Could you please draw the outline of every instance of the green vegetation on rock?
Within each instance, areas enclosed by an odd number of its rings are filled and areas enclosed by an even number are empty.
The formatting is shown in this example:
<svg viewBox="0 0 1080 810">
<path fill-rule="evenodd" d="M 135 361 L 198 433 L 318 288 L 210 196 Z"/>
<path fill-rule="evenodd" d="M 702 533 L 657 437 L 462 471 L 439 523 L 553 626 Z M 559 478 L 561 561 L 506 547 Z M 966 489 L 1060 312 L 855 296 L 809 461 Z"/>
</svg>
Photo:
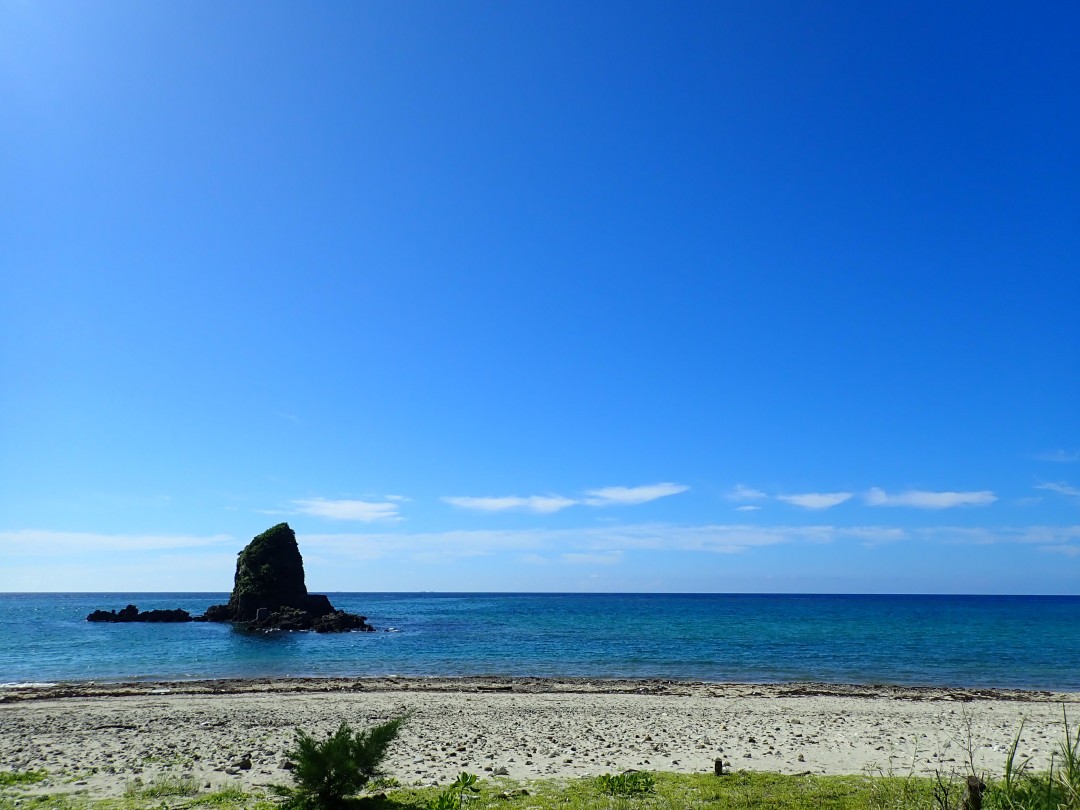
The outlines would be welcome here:
<svg viewBox="0 0 1080 810">
<path fill-rule="evenodd" d="M 296 608 L 306 608 L 307 592 L 302 559 L 294 532 L 287 523 L 280 523 L 258 535 L 239 553 L 229 605 L 235 618 L 241 620 L 252 620 L 260 607 L 290 606 Z"/>
</svg>

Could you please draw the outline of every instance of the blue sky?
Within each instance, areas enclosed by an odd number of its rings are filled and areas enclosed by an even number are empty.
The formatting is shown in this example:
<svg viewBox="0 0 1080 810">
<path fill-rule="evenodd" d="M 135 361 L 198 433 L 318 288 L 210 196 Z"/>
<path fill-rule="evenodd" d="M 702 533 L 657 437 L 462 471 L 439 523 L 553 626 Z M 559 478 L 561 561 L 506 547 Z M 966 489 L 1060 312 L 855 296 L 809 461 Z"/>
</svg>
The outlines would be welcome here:
<svg viewBox="0 0 1080 810">
<path fill-rule="evenodd" d="M 312 589 L 1080 593 L 1080 121 L 1076 7 L 1070 4 L 662 3 L 9 3 L 0 6 L 0 542 L 0 590 L 228 590 L 236 552 L 251 536 L 284 519 L 297 530 Z"/>
</svg>

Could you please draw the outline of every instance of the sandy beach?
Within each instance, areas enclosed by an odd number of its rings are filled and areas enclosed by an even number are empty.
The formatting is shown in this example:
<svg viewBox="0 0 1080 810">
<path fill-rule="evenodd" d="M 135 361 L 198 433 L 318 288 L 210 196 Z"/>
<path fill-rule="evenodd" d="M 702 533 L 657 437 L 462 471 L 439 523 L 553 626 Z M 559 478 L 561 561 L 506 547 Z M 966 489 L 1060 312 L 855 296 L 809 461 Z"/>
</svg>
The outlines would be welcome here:
<svg viewBox="0 0 1080 810">
<path fill-rule="evenodd" d="M 816 684 L 755 685 L 599 680 L 385 678 L 354 680 L 262 680 L 124 684 L 86 684 L 0 689 L 0 769 L 46 769 L 51 777 L 35 791 L 85 791 L 93 795 L 118 795 L 137 777 L 146 782 L 166 776 L 193 776 L 202 786 L 261 786 L 290 779 L 282 765 L 297 726 L 321 736 L 332 732 L 343 718 L 358 729 L 406 712 L 413 712 L 386 764 L 387 772 L 405 785 L 445 782 L 464 769 L 486 778 L 504 776 L 519 780 L 593 775 L 630 769 L 710 773 L 718 756 L 732 769 L 821 774 L 964 771 L 970 748 L 977 770 L 996 775 L 1022 719 L 1025 723 L 1020 750 L 1044 768 L 1061 737 L 1063 704 L 1072 724 L 1080 724 L 1080 694 L 990 690 L 851 686 Z"/>
</svg>

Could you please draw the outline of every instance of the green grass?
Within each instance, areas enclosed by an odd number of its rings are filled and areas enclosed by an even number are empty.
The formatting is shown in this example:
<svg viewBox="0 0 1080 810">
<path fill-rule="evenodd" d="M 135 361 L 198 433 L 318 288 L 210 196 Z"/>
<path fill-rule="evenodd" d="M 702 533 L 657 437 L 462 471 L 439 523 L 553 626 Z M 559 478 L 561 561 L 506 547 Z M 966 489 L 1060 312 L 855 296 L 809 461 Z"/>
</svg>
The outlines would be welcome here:
<svg viewBox="0 0 1080 810">
<path fill-rule="evenodd" d="M 43 770 L 37 770 L 33 771 L 0 771 L 0 787 L 34 784 L 42 781 L 47 777 L 47 772 Z"/>
<path fill-rule="evenodd" d="M 154 802 L 163 798 L 182 797 L 194 797 L 200 792 L 195 779 L 190 777 L 167 776 L 145 784 L 140 779 L 128 785 L 123 797 L 137 803 L 142 802 Z"/>
<path fill-rule="evenodd" d="M 227 808 L 245 806 L 251 795 L 239 788 L 230 786 L 222 789 L 199 795 L 191 806 Z"/>
<path fill-rule="evenodd" d="M 937 810 L 933 798 L 933 779 L 874 776 L 792 776 L 752 772 L 737 772 L 725 776 L 655 773 L 652 791 L 636 796 L 610 795 L 597 778 L 543 780 L 522 784 L 506 779 L 485 779 L 478 782 L 479 793 L 465 804 L 471 810 L 700 810 L 839 810 Z M 0 810 L 160 810 L 164 806 L 171 810 L 278 810 L 280 805 L 261 794 L 230 787 L 202 792 L 190 778 L 171 777 L 144 784 L 135 781 L 121 798 L 94 799 L 81 794 L 48 794 L 33 796 L 0 793 Z M 425 810 L 441 791 L 438 787 L 393 789 L 386 792 L 348 801 L 349 810 Z M 527 793 L 506 798 L 522 786 Z"/>
<path fill-rule="evenodd" d="M 656 773 L 652 791 L 638 796 L 609 795 L 596 778 L 539 781 L 522 784 L 507 779 L 479 780 L 480 792 L 466 802 L 469 810 L 770 810 L 889 810 L 893 808 L 932 808 L 933 779 L 850 776 L 794 776 L 740 771 L 726 776 Z M 232 787 L 200 793 L 189 780 L 174 778 L 144 785 L 134 784 L 121 799 L 95 800 L 87 797 L 55 794 L 26 798 L 16 807 L 9 797 L 0 796 L 0 810 L 160 810 L 163 804 L 170 810 L 276 810 L 280 805 L 268 802 L 266 796 Z M 349 810 L 425 810 L 441 791 L 430 787 L 399 789 L 348 801 Z M 527 794 L 505 797 L 523 786 Z"/>
<path fill-rule="evenodd" d="M 612 810 L 665 810 L 739 808 L 789 808 L 793 810 L 878 810 L 895 806 L 888 802 L 906 786 L 913 799 L 929 799 L 931 792 L 930 780 L 906 780 L 887 777 L 835 776 L 796 776 L 751 772 L 738 772 L 719 778 L 708 774 L 690 775 L 656 773 L 654 788 L 647 794 L 635 797 L 606 795 L 597 785 L 596 780 L 579 780 L 538 784 L 533 796 L 479 806 L 515 808 L 541 807 L 545 809 L 584 810 L 588 808 L 606 808 Z"/>
</svg>

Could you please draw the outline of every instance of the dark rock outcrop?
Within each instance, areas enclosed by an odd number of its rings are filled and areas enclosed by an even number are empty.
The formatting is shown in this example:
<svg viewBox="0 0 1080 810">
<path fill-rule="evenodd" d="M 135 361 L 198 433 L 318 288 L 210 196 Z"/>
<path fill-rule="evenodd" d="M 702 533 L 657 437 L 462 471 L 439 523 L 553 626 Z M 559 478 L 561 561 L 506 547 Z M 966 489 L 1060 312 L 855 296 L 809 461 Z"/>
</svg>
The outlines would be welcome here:
<svg viewBox="0 0 1080 810">
<path fill-rule="evenodd" d="M 133 604 L 118 611 L 96 610 L 87 616 L 87 621 L 117 623 L 140 622 L 158 623 L 171 622 L 229 622 L 245 630 L 313 630 L 321 632 L 373 631 L 365 617 L 335 609 L 325 595 L 308 594 L 306 586 L 303 564 L 294 532 L 287 523 L 281 523 L 258 535 L 239 553 L 234 578 L 234 587 L 227 604 L 210 606 L 203 615 L 193 617 L 183 609 L 141 611 Z"/>
<path fill-rule="evenodd" d="M 96 610 L 87 616 L 87 621 L 92 622 L 121 623 L 137 622 L 158 623 L 174 623 L 189 622 L 193 620 L 192 615 L 183 609 L 159 609 L 140 612 L 136 605 L 129 605 L 119 611 L 113 610 Z"/>
<path fill-rule="evenodd" d="M 309 594 L 306 587 L 302 560 L 294 533 L 287 523 L 281 523 L 255 537 L 238 555 L 233 591 L 227 604 L 211 606 L 197 621 L 231 622 L 247 629 L 258 630 L 315 630 L 319 632 L 368 631 L 373 630 L 364 617 L 335 610 L 326 595 Z"/>
</svg>

